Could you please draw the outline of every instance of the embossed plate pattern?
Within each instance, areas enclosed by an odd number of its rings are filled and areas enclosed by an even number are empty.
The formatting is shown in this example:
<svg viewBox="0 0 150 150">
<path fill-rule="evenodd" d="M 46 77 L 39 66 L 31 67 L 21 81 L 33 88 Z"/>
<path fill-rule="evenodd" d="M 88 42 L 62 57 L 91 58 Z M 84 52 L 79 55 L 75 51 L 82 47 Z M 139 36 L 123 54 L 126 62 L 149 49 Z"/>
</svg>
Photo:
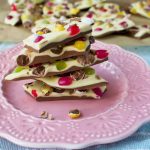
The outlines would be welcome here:
<svg viewBox="0 0 150 150">
<path fill-rule="evenodd" d="M 91 145 L 109 143 L 117 141 L 123 139 L 127 137 L 137 130 L 142 124 L 150 120 L 150 91 L 149 93 L 150 85 L 150 70 L 145 62 L 139 57 L 134 54 L 130 53 L 115 45 L 110 45 L 99 42 L 97 42 L 93 45 L 93 49 L 107 49 L 110 54 L 109 62 L 105 63 L 100 66 L 95 66 L 97 70 L 101 67 L 105 68 L 111 64 L 112 64 L 119 68 L 126 78 L 127 85 L 124 94 L 123 100 L 114 107 L 109 109 L 103 113 L 84 118 L 77 120 L 55 120 L 51 121 L 47 120 L 43 120 L 22 112 L 9 103 L 5 96 L 2 86 L 4 77 L 15 65 L 15 61 L 11 58 L 21 50 L 22 46 L 21 44 L 17 45 L 16 47 L 9 50 L 0 54 L 0 61 L 1 59 L 0 68 L 0 84 L 1 88 L 0 93 L 0 136 L 5 138 L 17 144 L 24 146 L 40 148 L 52 147 L 69 148 L 75 149 L 79 148 L 83 148 Z M 111 74 L 115 74 L 114 70 Z"/>
</svg>

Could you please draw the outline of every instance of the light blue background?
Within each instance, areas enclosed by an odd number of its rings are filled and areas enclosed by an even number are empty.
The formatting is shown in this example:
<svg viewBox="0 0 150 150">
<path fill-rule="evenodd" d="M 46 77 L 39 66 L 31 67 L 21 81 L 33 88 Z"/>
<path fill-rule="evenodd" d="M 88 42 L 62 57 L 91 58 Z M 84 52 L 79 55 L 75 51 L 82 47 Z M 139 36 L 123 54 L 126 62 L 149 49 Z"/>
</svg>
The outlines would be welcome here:
<svg viewBox="0 0 150 150">
<path fill-rule="evenodd" d="M 148 124 L 143 125 L 138 131 L 128 138 L 126 139 L 115 143 L 103 145 L 93 146 L 94 147 L 85 148 L 85 150 L 150 150 L 150 123 L 146 123 Z M 126 47 L 124 48 L 135 53 L 139 55 L 143 58 L 150 64 L 150 47 L 146 46 L 144 46 L 139 47 Z M 55 149 L 34 149 L 21 147 L 11 143 L 12 142 L 8 142 L 8 141 L 1 138 L 0 139 L 0 150 L 57 150 Z M 0 51 L 4 51 L 4 50 L 13 46 L 15 44 L 9 43 L 0 43 Z"/>
</svg>

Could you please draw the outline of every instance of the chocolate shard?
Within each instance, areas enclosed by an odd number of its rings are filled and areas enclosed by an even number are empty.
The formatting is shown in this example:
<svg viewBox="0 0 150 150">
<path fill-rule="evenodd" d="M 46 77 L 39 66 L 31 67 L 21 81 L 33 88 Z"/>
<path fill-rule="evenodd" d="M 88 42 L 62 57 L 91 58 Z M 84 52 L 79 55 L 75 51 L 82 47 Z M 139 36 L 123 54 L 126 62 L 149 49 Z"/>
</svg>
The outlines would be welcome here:
<svg viewBox="0 0 150 150">
<path fill-rule="evenodd" d="M 89 39 L 90 44 L 93 44 L 95 42 L 95 38 L 92 36 L 90 36 Z"/>
<path fill-rule="evenodd" d="M 80 111 L 77 109 L 73 109 L 75 110 L 70 110 L 69 113 L 74 114 L 80 114 Z"/>
<path fill-rule="evenodd" d="M 66 89 L 54 88 L 53 87 L 53 91 L 57 93 L 63 93 L 65 90 Z"/>
<path fill-rule="evenodd" d="M 79 90 L 77 91 L 84 92 L 88 92 L 88 89 L 81 89 L 83 90 Z"/>
<path fill-rule="evenodd" d="M 38 66 L 38 67 L 34 69 L 32 73 L 35 75 L 39 76 L 43 76 L 45 72 L 45 67 L 43 66 Z"/>
<path fill-rule="evenodd" d="M 31 28 L 33 25 L 34 24 L 30 21 L 28 21 L 24 23 L 23 22 L 23 26 L 28 29 L 32 29 Z"/>
<path fill-rule="evenodd" d="M 70 21 L 70 22 L 75 21 L 79 21 L 80 23 L 81 19 L 80 17 L 73 17 L 75 18 L 71 18 Z"/>
<path fill-rule="evenodd" d="M 59 54 L 62 53 L 63 47 L 62 46 L 59 46 L 51 48 L 51 52 L 55 54 Z"/>
<path fill-rule="evenodd" d="M 74 89 L 70 89 L 69 92 L 71 94 L 75 93 L 75 90 Z"/>
<path fill-rule="evenodd" d="M 86 77 L 86 75 L 84 71 L 82 70 L 78 70 L 80 71 L 76 71 L 72 73 L 71 74 L 70 76 L 75 80 L 79 80 L 87 78 Z"/>
<path fill-rule="evenodd" d="M 78 57 L 77 60 L 80 64 L 84 66 L 93 64 L 95 60 L 95 55 L 91 53 L 86 53 L 86 54 Z"/>
<path fill-rule="evenodd" d="M 24 66 L 28 65 L 29 61 L 29 57 L 25 55 L 19 55 L 17 58 L 17 64 L 20 66 Z"/>
<path fill-rule="evenodd" d="M 56 21 L 56 25 L 57 24 L 65 25 L 68 24 L 62 21 Z"/>
<path fill-rule="evenodd" d="M 139 30 L 137 27 L 133 27 L 128 30 L 131 34 L 136 34 Z"/>
<path fill-rule="evenodd" d="M 45 27 L 46 28 L 42 28 L 42 29 L 37 31 L 37 32 L 42 31 L 44 34 L 52 32 L 49 30 L 49 29 Z"/>
</svg>

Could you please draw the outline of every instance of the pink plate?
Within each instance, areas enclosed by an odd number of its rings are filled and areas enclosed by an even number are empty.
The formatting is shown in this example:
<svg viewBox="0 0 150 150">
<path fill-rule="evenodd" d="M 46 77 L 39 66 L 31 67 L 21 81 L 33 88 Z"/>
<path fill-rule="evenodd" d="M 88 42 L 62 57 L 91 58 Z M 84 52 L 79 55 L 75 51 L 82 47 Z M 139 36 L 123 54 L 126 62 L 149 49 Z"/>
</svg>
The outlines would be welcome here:
<svg viewBox="0 0 150 150">
<path fill-rule="evenodd" d="M 109 81 L 108 91 L 105 94 L 100 100 L 75 100 L 59 101 L 37 102 L 24 92 L 22 86 L 24 83 L 29 81 L 13 81 L 9 82 L 4 81 L 4 76 L 14 68 L 15 64 L 15 60 L 11 58 L 18 53 L 22 49 L 22 44 L 0 54 L 0 80 L 1 80 L 0 84 L 1 88 L 0 93 L 0 136 L 5 138 L 15 143 L 23 146 L 39 148 L 50 148 L 55 147 L 76 149 L 98 144 L 111 143 L 127 137 L 137 130 L 142 124 L 150 120 L 150 91 L 149 93 L 150 85 L 150 70 L 143 60 L 134 54 L 130 53 L 115 45 L 110 45 L 99 42 L 97 42 L 93 45 L 93 49 L 106 49 L 110 52 L 109 62 L 94 66 L 96 68 L 97 74 L 99 74 L 104 78 Z M 67 115 L 68 111 L 77 108 L 82 112 L 82 118 L 75 120 L 71 120 Z M 41 111 L 46 111 L 53 115 L 56 120 L 45 120 L 39 118 Z"/>
</svg>

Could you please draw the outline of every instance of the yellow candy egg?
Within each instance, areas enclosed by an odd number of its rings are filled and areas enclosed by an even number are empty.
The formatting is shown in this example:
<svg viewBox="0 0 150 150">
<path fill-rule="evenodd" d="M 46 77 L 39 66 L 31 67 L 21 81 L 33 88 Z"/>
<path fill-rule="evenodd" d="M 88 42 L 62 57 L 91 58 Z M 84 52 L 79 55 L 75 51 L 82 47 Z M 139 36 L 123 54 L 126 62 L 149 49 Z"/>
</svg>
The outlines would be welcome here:
<svg viewBox="0 0 150 150">
<path fill-rule="evenodd" d="M 55 9 L 57 10 L 55 11 L 60 11 L 64 8 L 60 5 L 59 5 L 58 6 L 57 5 Z"/>
<path fill-rule="evenodd" d="M 61 31 L 65 30 L 64 26 L 61 24 L 56 24 L 55 31 Z"/>
<path fill-rule="evenodd" d="M 41 31 L 37 31 L 37 34 L 40 35 L 44 34 L 45 33 Z"/>
<path fill-rule="evenodd" d="M 121 15 L 123 15 L 124 17 L 125 13 L 124 11 L 121 11 L 116 14 Z"/>
<path fill-rule="evenodd" d="M 70 11 L 71 15 L 75 15 L 79 13 L 79 9 L 75 8 L 72 8 Z"/>
<path fill-rule="evenodd" d="M 113 27 L 113 24 L 112 23 L 108 23 L 107 26 L 107 28 L 109 28 Z"/>
<path fill-rule="evenodd" d="M 85 49 L 86 45 L 87 44 L 83 41 L 77 41 L 74 43 L 74 47 L 78 49 L 78 50 L 82 50 Z"/>
<path fill-rule="evenodd" d="M 24 21 L 30 20 L 30 16 L 27 14 L 22 14 L 21 19 Z"/>
<path fill-rule="evenodd" d="M 131 13 L 136 14 L 137 12 L 135 8 L 131 8 L 130 11 Z"/>
<path fill-rule="evenodd" d="M 147 13 L 148 17 L 150 17 L 150 12 Z"/>
</svg>

